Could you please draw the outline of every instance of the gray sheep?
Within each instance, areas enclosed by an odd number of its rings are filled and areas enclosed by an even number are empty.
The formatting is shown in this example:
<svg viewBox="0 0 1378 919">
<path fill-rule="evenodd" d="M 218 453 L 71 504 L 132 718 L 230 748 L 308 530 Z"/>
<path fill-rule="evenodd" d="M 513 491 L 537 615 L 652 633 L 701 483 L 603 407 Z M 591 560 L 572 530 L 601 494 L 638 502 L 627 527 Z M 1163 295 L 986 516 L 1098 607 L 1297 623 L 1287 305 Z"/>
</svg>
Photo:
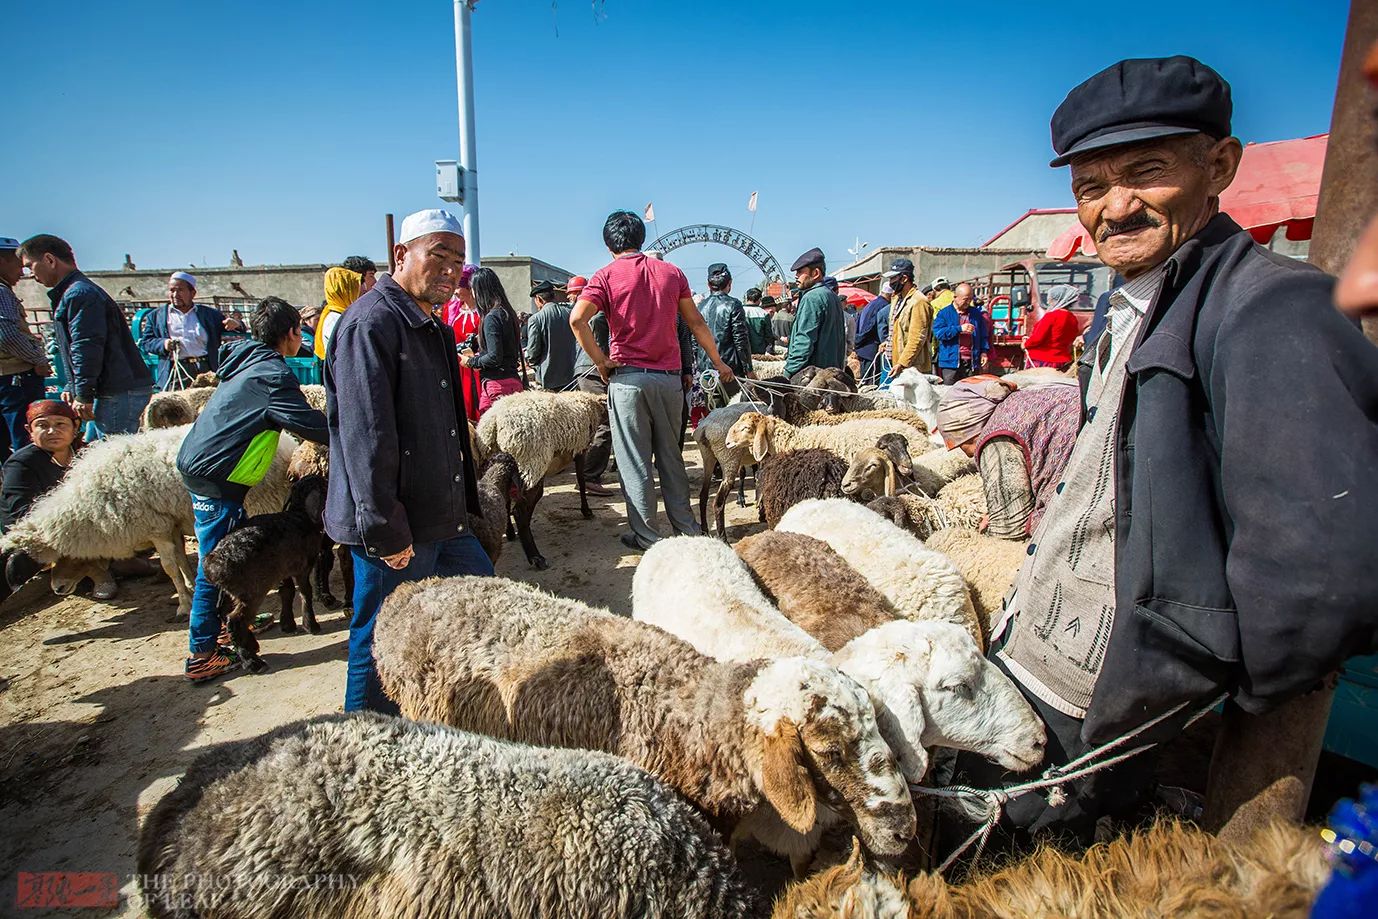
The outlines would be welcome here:
<svg viewBox="0 0 1378 919">
<path fill-rule="evenodd" d="M 705 820 L 660 781 L 618 758 L 594 752 L 530 748 L 441 727 L 370 714 L 330 715 L 288 725 L 260 737 L 221 745 L 198 757 L 178 786 L 161 800 L 143 824 L 138 851 L 138 875 L 152 916 L 161 917 L 432 917 L 436 919 L 558 919 L 562 917 L 686 917 L 730 919 L 758 914 L 760 908 L 740 877 L 734 860 Z"/>
</svg>

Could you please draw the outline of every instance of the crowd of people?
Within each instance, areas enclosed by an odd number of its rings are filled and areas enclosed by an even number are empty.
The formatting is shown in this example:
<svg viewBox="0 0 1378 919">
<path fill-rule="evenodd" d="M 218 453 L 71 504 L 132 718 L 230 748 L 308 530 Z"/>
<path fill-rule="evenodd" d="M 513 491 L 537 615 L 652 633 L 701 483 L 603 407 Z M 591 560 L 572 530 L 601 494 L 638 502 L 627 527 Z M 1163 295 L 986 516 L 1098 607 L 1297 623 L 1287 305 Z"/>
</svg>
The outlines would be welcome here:
<svg viewBox="0 0 1378 919">
<path fill-rule="evenodd" d="M 1120 279 L 1085 334 L 1070 310 L 1085 294 L 1069 285 L 1042 292 L 1042 313 L 1024 340 L 1028 365 L 1069 371 L 1064 381 L 1019 393 L 990 373 L 993 324 L 969 285 L 940 277 L 921 287 L 910 259 L 890 262 L 881 295 L 850 316 L 818 247 L 796 258 L 789 305 L 751 289 L 738 301 L 727 264 L 711 265 L 699 300 L 682 270 L 643 248 L 647 227 L 633 211 L 614 211 L 601 230 L 610 261 L 587 278 L 535 283 L 530 318 L 519 316 L 493 270 L 467 265 L 461 224 L 444 210 L 419 211 L 403 220 L 390 274 L 363 260 L 327 272 L 324 307 L 307 315 L 272 297 L 249 318 L 249 338 L 218 347 L 240 324 L 195 301 L 196 277 L 180 271 L 136 342 L 117 303 L 79 271 L 70 245 L 48 234 L 0 245 L 0 404 L 9 450 L 1 509 L 7 522 L 59 478 L 81 444 L 80 425 L 94 438 L 134 431 L 155 384 L 140 351 L 158 356 L 157 386 L 186 371 L 216 370 L 221 384 L 183 443 L 177 462 L 192 496 L 202 557 L 242 516 L 244 492 L 264 475 L 281 430 L 329 444 L 331 460 L 325 531 L 354 555 L 355 584 L 345 708 L 393 711 L 372 667 L 372 627 L 382 600 L 404 580 L 494 571 L 465 521 L 479 503 L 466 423 L 527 386 L 526 364 L 543 390 L 581 389 L 607 395 L 609 425 L 596 436 L 587 470 L 597 490 L 614 457 L 631 550 L 644 550 L 667 535 L 658 520 L 656 488 L 672 533 L 698 535 L 681 448 L 690 394 L 697 384 L 724 401 L 756 375 L 752 357 L 783 352 L 784 372 L 852 366 L 863 383 L 911 368 L 947 383 L 939 418 L 946 443 L 975 457 L 987 486 L 990 534 L 1032 541 L 991 643 L 990 659 L 1016 682 L 1049 727 L 1046 767 L 1061 765 L 1174 706 L 1226 693 L 1243 711 L 1263 712 L 1314 688 L 1349 655 L 1374 649 L 1378 502 L 1378 351 L 1333 304 L 1334 278 L 1260 248 L 1218 205 L 1240 162 L 1241 144 L 1231 133 L 1231 87 L 1215 71 L 1190 57 L 1122 61 L 1075 87 L 1051 119 L 1055 166 L 1069 165 L 1080 220 Z M 1029 795 L 1011 803 L 1003 819 L 1012 836 L 1054 828 L 1088 839 L 1099 817 L 1120 812 L 1142 796 L 1153 760 L 1143 755 L 1073 784 L 1069 804 Z M 214 589 L 198 576 L 185 676 L 199 682 L 235 668 Z M 68 381 L 61 402 L 41 399 L 48 361 L 11 290 L 22 266 L 51 291 L 55 345 Z M 305 352 L 323 357 L 327 412 L 310 409 L 282 359 Z M 957 780 L 991 788 L 1011 778 L 978 756 L 959 758 Z M 1340 288 L 1351 314 L 1378 306 L 1369 274 Z M 1359 261 L 1378 258 L 1373 232 Z"/>
</svg>

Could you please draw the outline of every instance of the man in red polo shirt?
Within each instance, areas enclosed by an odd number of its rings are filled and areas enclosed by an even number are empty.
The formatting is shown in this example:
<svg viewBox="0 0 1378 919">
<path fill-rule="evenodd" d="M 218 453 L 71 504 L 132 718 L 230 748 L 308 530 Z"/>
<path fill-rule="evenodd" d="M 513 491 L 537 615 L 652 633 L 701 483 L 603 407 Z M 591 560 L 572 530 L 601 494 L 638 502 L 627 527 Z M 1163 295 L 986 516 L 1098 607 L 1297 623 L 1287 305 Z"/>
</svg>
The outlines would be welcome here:
<svg viewBox="0 0 1378 919">
<path fill-rule="evenodd" d="M 628 210 L 610 214 L 603 229 L 603 239 L 614 259 L 594 274 L 578 298 L 570 322 L 576 338 L 608 386 L 609 417 L 621 485 L 631 531 L 619 537 L 628 548 L 644 550 L 662 537 L 655 527 L 655 497 L 652 468 L 658 473 L 666 512 L 677 534 L 698 535 L 699 529 L 690 507 L 688 481 L 680 448 L 682 417 L 681 357 L 675 317 L 682 317 L 725 384 L 733 379 L 732 371 L 722 362 L 712 336 L 693 301 L 687 280 L 681 270 L 670 263 L 646 257 L 640 250 L 645 240 L 645 226 L 640 217 Z M 605 354 L 596 341 L 589 321 L 600 311 L 607 316 L 611 354 Z"/>
</svg>

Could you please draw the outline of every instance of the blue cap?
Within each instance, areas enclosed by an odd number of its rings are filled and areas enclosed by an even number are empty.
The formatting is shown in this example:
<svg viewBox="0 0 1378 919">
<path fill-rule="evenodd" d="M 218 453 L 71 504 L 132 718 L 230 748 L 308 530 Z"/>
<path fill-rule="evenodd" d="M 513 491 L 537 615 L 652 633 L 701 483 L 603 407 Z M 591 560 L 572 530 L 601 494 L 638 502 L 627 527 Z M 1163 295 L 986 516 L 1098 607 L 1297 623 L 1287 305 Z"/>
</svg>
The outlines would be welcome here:
<svg viewBox="0 0 1378 919">
<path fill-rule="evenodd" d="M 0 250 L 16 250 L 20 247 L 20 243 L 17 239 L 8 237 L 0 237 Z"/>
</svg>

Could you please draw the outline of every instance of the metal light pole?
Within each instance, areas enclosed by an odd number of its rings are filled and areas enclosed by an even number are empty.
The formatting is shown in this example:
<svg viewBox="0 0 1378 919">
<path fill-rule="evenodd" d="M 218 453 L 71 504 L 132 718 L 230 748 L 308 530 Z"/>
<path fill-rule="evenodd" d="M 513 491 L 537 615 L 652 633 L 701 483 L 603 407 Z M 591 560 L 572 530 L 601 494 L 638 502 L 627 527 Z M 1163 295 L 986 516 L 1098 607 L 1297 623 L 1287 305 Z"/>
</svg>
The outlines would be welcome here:
<svg viewBox="0 0 1378 919">
<path fill-rule="evenodd" d="M 481 254 L 478 212 L 478 191 L 471 27 L 471 13 L 478 0 L 454 0 L 454 11 L 458 102 L 460 174 L 462 183 L 463 230 L 466 242 L 466 261 L 478 265 Z"/>
</svg>

